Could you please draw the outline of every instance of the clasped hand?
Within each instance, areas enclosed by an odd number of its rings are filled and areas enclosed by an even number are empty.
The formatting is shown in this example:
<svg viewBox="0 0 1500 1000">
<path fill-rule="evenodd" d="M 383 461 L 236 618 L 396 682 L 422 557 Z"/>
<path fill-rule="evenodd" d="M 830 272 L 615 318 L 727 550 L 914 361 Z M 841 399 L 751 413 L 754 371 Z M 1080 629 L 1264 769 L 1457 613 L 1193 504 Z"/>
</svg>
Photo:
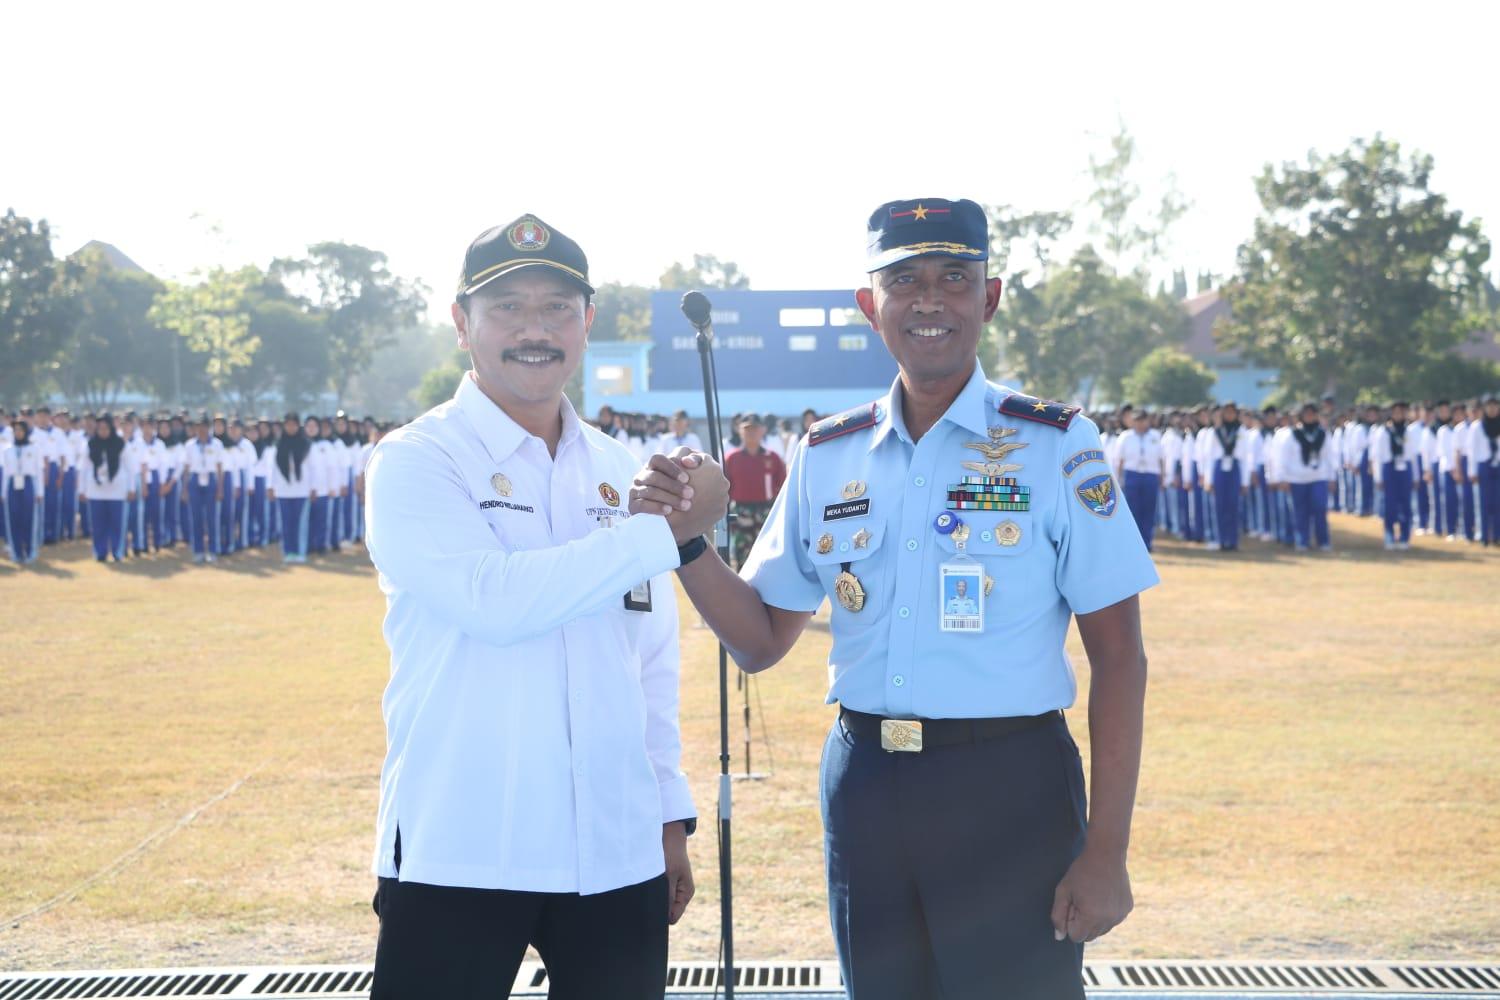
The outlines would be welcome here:
<svg viewBox="0 0 1500 1000">
<path fill-rule="evenodd" d="M 680 446 L 669 455 L 654 454 L 636 476 L 629 492 L 631 514 L 652 513 L 666 516 L 676 541 L 681 544 L 708 532 L 727 512 L 729 484 L 720 466 L 709 456 Z"/>
</svg>

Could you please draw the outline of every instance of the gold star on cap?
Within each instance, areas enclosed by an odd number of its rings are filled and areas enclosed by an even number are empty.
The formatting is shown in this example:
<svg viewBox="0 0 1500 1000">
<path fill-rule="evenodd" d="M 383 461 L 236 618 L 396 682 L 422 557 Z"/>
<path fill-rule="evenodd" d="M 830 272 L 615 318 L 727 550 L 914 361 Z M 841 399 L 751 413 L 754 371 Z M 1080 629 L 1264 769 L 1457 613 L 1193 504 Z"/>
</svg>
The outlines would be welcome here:
<svg viewBox="0 0 1500 1000">
<path fill-rule="evenodd" d="M 920 202 L 919 204 L 912 212 L 915 221 L 925 221 L 928 211 Z"/>
</svg>

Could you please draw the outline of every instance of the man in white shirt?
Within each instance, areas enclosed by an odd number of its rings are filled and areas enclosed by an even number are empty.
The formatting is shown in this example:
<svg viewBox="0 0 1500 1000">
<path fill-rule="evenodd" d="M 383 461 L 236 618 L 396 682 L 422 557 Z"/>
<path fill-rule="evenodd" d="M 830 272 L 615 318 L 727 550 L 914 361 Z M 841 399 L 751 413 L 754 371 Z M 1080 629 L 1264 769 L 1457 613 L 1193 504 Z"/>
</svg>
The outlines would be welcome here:
<svg viewBox="0 0 1500 1000">
<path fill-rule="evenodd" d="M 453 313 L 458 341 L 472 360 L 454 398 L 383 439 L 367 469 L 367 545 L 389 605 L 384 632 L 393 650 L 384 710 L 388 738 L 374 864 L 380 920 L 372 999 L 505 997 L 528 944 L 547 964 L 551 997 L 659 1000 L 665 989 L 668 923 L 678 919 L 693 892 L 685 839 L 696 815 L 679 761 L 677 616 L 670 571 L 702 550 L 702 535 L 727 509 L 727 480 L 699 492 L 687 522 L 629 512 L 625 496 L 637 468 L 626 448 L 580 421 L 561 391 L 581 361 L 594 311 L 583 250 L 530 214 L 482 234 L 468 247 Z"/>
<path fill-rule="evenodd" d="M 1164 458 L 1161 433 L 1149 426 L 1149 414 L 1144 410 L 1132 411 L 1132 430 L 1119 436 L 1114 449 L 1116 470 L 1122 480 L 1126 501 L 1148 551 L 1151 551 L 1156 520 L 1156 511 L 1164 470 Z"/>
<path fill-rule="evenodd" d="M 689 418 L 685 410 L 678 410 L 671 418 L 670 431 L 660 437 L 656 445 L 656 452 L 667 454 L 680 447 L 686 447 L 696 451 L 702 451 L 701 442 L 697 434 L 690 429 Z"/>
<path fill-rule="evenodd" d="M 209 426 L 206 416 L 200 415 L 192 424 L 193 438 L 185 446 L 182 479 L 186 485 L 189 504 L 186 531 L 190 540 L 195 563 L 213 562 L 218 549 L 220 527 L 219 508 L 225 498 L 224 469 L 224 454 L 222 444 L 209 434 Z"/>
</svg>

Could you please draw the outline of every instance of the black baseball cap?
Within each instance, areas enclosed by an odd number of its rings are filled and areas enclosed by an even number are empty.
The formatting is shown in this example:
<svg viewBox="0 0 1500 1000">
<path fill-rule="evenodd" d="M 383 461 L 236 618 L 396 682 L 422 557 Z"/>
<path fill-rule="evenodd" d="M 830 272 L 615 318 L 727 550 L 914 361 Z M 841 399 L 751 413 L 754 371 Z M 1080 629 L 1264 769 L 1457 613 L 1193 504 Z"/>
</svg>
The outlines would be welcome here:
<svg viewBox="0 0 1500 1000">
<path fill-rule="evenodd" d="M 595 290 L 589 282 L 587 257 L 579 245 L 532 214 L 526 214 L 510 222 L 487 230 L 476 237 L 467 250 L 458 288 L 458 296 L 468 296 L 495 279 L 525 268 L 544 267 L 557 271 L 579 287 L 586 295 L 593 295 Z"/>
<path fill-rule="evenodd" d="M 872 273 L 913 257 L 939 255 L 983 262 L 988 259 L 988 225 L 983 209 L 974 201 L 928 198 L 887 202 L 873 212 L 868 221 L 867 271 Z"/>
</svg>

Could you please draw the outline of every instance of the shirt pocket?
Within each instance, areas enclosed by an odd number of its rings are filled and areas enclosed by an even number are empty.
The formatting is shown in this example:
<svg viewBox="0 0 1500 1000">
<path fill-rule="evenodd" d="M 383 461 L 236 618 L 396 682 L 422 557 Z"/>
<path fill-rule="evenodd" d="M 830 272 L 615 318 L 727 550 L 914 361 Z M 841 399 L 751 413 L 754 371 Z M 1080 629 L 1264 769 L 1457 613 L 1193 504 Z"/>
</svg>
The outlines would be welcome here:
<svg viewBox="0 0 1500 1000">
<path fill-rule="evenodd" d="M 812 536 L 808 541 L 808 556 L 832 604 L 832 621 L 839 630 L 865 627 L 884 617 L 889 608 L 892 583 L 889 563 L 892 557 L 883 550 L 887 531 L 884 520 L 853 519 L 814 522 Z M 836 592 L 836 583 L 846 563 L 864 595 L 863 604 L 857 612 L 846 608 Z"/>
<path fill-rule="evenodd" d="M 988 581 L 993 581 L 985 597 L 984 611 L 987 631 L 1001 625 L 1014 625 L 1028 619 L 1043 603 L 1045 594 L 1055 595 L 1054 565 L 1042 565 L 1036 537 L 1037 523 L 1030 512 L 955 511 L 971 529 L 964 553 L 980 563 Z M 937 536 L 939 549 L 946 559 L 957 555 L 957 546 L 951 534 Z"/>
</svg>

